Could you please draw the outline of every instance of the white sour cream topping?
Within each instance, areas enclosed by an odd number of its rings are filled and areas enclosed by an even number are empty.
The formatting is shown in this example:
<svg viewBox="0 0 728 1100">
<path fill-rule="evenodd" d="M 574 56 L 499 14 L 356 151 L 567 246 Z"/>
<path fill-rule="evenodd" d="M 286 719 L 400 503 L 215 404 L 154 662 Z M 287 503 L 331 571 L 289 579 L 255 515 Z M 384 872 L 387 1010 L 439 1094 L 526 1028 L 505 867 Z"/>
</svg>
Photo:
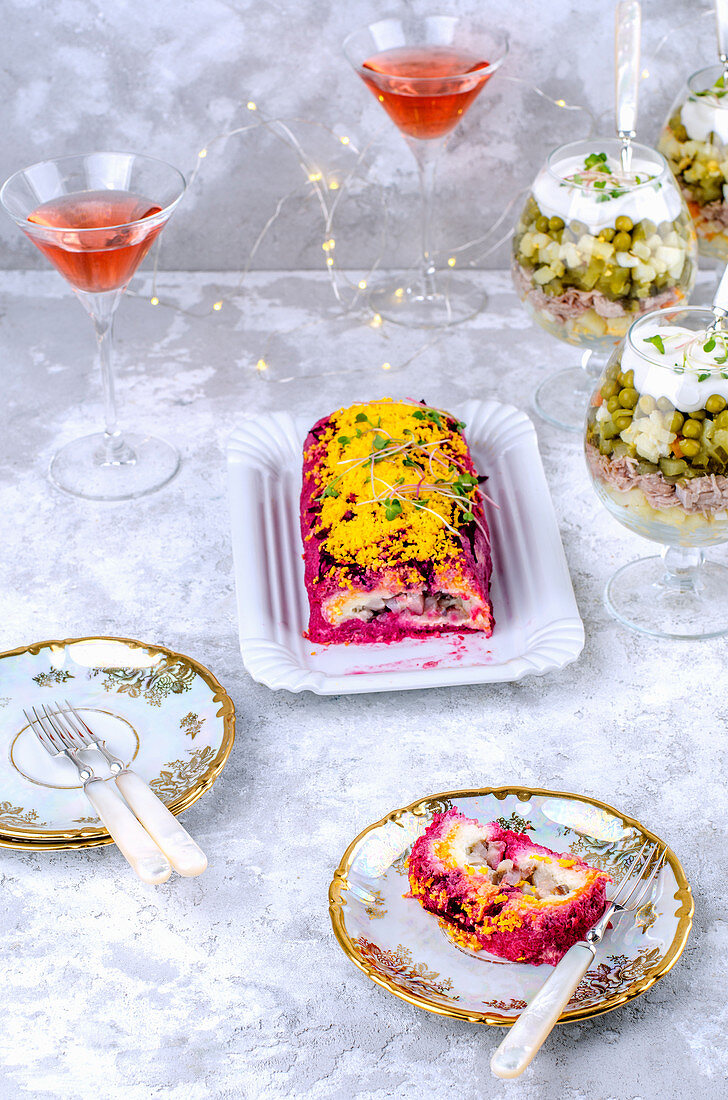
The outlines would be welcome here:
<svg viewBox="0 0 728 1100">
<path fill-rule="evenodd" d="M 708 140 L 711 130 L 723 144 L 728 144 L 728 97 L 719 100 L 713 97 L 701 96 L 696 98 L 691 97 L 686 101 L 681 110 L 682 123 L 690 139 L 703 142 Z"/>
<path fill-rule="evenodd" d="M 726 354 L 728 343 L 718 338 L 711 352 L 704 351 L 704 345 L 709 341 L 707 336 L 679 326 L 667 328 L 658 321 L 645 323 L 634 343 L 650 358 L 649 362 L 636 352 L 629 343 L 625 344 L 622 359 L 622 372 L 634 370 L 634 386 L 640 394 L 648 394 L 655 398 L 667 397 L 676 409 L 689 413 L 704 408 L 707 398 L 713 394 L 718 394 L 728 399 L 728 364 L 715 363 Z M 665 349 L 664 356 L 648 339 L 659 334 Z"/>
<path fill-rule="evenodd" d="M 533 196 L 543 214 L 548 217 L 559 216 L 567 223 L 577 220 L 585 224 L 594 235 L 604 228 L 614 228 L 617 216 L 627 216 L 635 223 L 647 218 L 658 224 L 664 221 L 673 222 L 680 213 L 682 206 L 681 198 L 671 179 L 635 187 L 618 197 L 599 202 L 599 196 L 619 187 L 619 166 L 610 158 L 606 163 L 615 175 L 611 177 L 606 175 L 607 187 L 604 192 L 584 188 L 555 178 L 546 166 L 538 173 L 533 188 Z M 554 170 L 562 177 L 577 175 L 584 170 L 584 157 L 568 157 L 554 164 Z M 656 165 L 633 157 L 632 172 L 644 178 L 655 175 Z M 600 152 L 597 142 L 594 152 Z"/>
</svg>

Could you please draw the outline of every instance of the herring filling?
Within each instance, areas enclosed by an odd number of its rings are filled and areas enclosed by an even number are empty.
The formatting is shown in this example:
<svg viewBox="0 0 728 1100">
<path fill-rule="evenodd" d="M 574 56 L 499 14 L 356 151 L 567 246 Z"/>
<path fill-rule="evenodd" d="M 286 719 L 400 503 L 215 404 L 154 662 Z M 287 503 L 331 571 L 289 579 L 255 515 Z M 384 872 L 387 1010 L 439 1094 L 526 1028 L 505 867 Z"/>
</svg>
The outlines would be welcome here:
<svg viewBox="0 0 728 1100">
<path fill-rule="evenodd" d="M 579 873 L 560 868 L 562 878 L 575 878 L 571 887 L 564 881 L 557 881 L 551 861 L 539 855 L 515 864 L 513 860 L 502 858 L 506 847 L 505 843 L 480 840 L 466 848 L 467 865 L 476 868 L 485 875 L 492 884 L 519 888 L 523 894 L 542 899 L 568 895 L 581 884 L 582 877 Z"/>
<path fill-rule="evenodd" d="M 403 591 L 395 593 L 381 587 L 368 592 L 336 594 L 325 601 L 322 609 L 325 619 L 333 625 L 352 620 L 368 621 L 394 613 L 404 621 L 426 620 L 429 625 L 451 624 L 469 621 L 482 605 L 479 599 L 440 591 L 431 594 L 421 591 Z"/>
</svg>

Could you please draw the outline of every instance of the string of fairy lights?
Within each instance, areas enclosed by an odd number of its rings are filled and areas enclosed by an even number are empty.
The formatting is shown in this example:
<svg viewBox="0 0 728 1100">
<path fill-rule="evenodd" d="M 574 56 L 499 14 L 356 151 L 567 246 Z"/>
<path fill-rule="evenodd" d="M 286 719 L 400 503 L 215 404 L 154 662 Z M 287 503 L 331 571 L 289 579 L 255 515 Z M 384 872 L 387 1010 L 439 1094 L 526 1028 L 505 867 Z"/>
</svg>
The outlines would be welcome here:
<svg viewBox="0 0 728 1100">
<path fill-rule="evenodd" d="M 284 209 L 297 198 L 305 202 L 314 199 L 319 220 L 318 235 L 332 294 L 340 309 L 339 318 L 351 320 L 352 316 L 371 329 L 381 329 L 388 323 L 366 303 L 371 280 L 386 258 L 389 222 L 383 184 L 371 178 L 366 161 L 384 131 L 393 125 L 387 119 L 366 144 L 360 145 L 352 135 L 314 119 L 270 117 L 253 98 L 243 105 L 247 115 L 245 123 L 211 137 L 199 151 L 188 181 L 188 192 L 211 156 L 232 138 L 242 138 L 262 129 L 292 152 L 301 175 L 296 187 L 279 197 L 248 251 L 234 285 L 223 294 L 201 315 L 219 315 L 239 294 L 266 237 L 278 223 Z M 354 280 L 336 260 L 337 237 L 336 222 L 340 207 L 356 182 L 379 196 L 378 250 L 367 271 Z M 481 235 L 450 249 L 445 262 L 450 267 L 478 267 L 511 237 L 515 209 L 524 201 L 528 188 L 515 193 L 494 222 Z M 580 115 L 586 124 L 584 137 L 596 133 L 600 121 L 587 106 L 554 96 L 522 78 L 501 74 L 500 81 L 519 85 L 558 111 Z M 307 147 L 296 131 L 319 130 L 349 161 L 343 172 L 339 162 L 326 165 Z M 277 382 L 293 381 L 298 375 L 282 376 L 269 357 L 270 334 L 257 356 L 251 356 L 251 367 L 261 376 Z M 162 297 L 158 285 L 160 251 L 155 247 L 150 305 L 167 307 L 178 313 L 201 316 Z M 441 339 L 444 333 L 435 331 L 398 363 L 380 362 L 381 370 L 404 369 Z M 642 81 L 647 80 L 661 50 L 676 33 L 694 23 L 694 16 L 689 23 L 674 27 L 662 37 L 641 74 Z M 712 9 L 705 9 L 698 18 L 715 18 Z M 309 328 L 321 322 L 308 322 L 297 329 Z M 318 377 L 341 372 L 322 372 Z"/>
</svg>

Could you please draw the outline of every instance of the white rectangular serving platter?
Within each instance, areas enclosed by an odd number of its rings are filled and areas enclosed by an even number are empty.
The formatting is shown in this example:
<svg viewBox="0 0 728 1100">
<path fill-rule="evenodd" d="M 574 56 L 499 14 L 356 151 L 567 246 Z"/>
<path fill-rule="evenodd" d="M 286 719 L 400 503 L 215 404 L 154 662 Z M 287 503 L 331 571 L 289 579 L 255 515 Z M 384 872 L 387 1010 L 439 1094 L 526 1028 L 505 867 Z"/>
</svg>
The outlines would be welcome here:
<svg viewBox="0 0 728 1100">
<path fill-rule="evenodd" d="M 496 625 L 491 639 L 477 633 L 444 635 L 387 644 L 315 645 L 305 637 L 308 618 L 299 518 L 303 442 L 312 423 L 284 412 L 263 415 L 241 425 L 229 438 L 227 450 L 233 547 L 241 649 L 245 667 L 254 679 L 272 688 L 329 695 L 519 680 L 527 674 L 542 674 L 563 668 L 578 657 L 584 645 L 584 629 L 577 607 L 533 425 L 526 414 L 512 406 L 490 401 L 472 400 L 451 412 L 466 423 L 465 432 L 477 470 L 488 475 L 484 490 L 497 506 L 485 503 L 494 559 L 491 593 Z"/>
</svg>

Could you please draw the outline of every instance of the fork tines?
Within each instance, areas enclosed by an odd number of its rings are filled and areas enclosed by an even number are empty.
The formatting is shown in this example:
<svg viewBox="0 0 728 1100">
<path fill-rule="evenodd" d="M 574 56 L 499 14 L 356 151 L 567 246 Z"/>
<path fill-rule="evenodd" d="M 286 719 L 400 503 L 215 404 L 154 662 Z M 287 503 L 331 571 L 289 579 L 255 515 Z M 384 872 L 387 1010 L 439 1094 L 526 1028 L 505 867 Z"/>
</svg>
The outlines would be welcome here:
<svg viewBox="0 0 728 1100">
<path fill-rule="evenodd" d="M 652 843 L 646 840 L 624 873 L 611 900 L 613 904 L 623 909 L 636 910 L 643 901 L 659 873 L 665 864 L 666 856 L 666 848 L 660 846 L 659 842 Z"/>
</svg>

